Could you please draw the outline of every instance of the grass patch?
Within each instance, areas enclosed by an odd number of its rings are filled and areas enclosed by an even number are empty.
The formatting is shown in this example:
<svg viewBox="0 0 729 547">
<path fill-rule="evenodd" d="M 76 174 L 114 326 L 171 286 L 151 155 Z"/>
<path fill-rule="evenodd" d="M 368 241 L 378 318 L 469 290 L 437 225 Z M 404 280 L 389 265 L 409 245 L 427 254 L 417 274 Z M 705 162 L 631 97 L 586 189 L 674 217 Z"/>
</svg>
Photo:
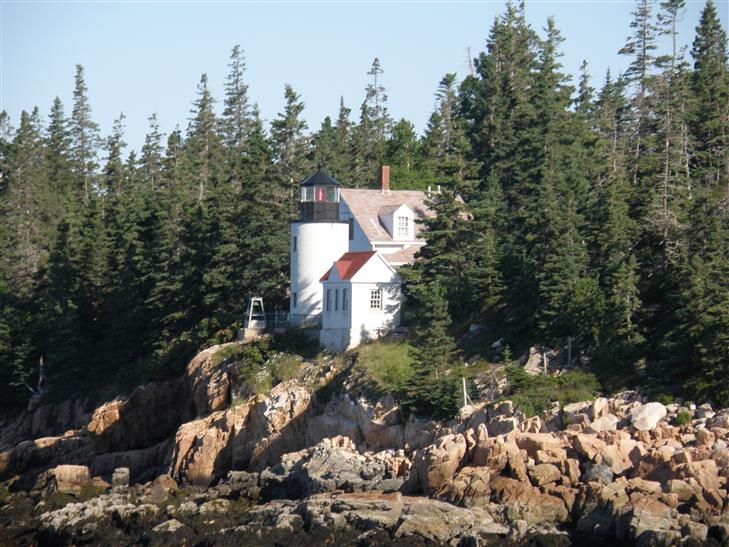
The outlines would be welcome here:
<svg viewBox="0 0 729 547">
<path fill-rule="evenodd" d="M 676 417 L 675 422 L 677 426 L 681 426 L 689 424 L 691 421 L 691 414 L 687 411 L 683 410 L 678 412 Z"/>
<path fill-rule="evenodd" d="M 377 341 L 361 346 L 358 351 L 356 369 L 370 379 L 377 391 L 384 392 L 389 391 L 398 392 L 404 388 L 411 377 L 413 361 L 411 354 L 412 346 L 407 342 L 385 341 Z"/>
<path fill-rule="evenodd" d="M 49 495 L 45 501 L 45 511 L 52 511 L 60 509 L 71 503 L 78 503 L 87 501 L 101 495 L 106 491 L 104 487 L 96 485 L 91 482 L 82 484 L 79 495 L 69 493 L 55 492 Z"/>
<path fill-rule="evenodd" d="M 279 348 L 288 347 L 282 341 L 276 342 L 275 337 L 267 337 L 250 343 L 230 345 L 220 349 L 212 358 L 212 362 L 215 367 L 226 366 L 231 376 L 234 399 L 234 405 L 241 400 L 246 400 L 250 395 L 267 393 L 271 388 L 280 383 L 297 377 L 303 360 L 302 356 L 293 352 L 283 351 Z"/>
<path fill-rule="evenodd" d="M 503 399 L 511 399 L 516 407 L 528 416 L 541 415 L 554 401 L 558 401 L 563 405 L 595 398 L 599 393 L 599 382 L 593 374 L 582 371 L 571 371 L 559 376 L 537 375 L 533 376 L 524 371 L 519 365 L 510 365 L 506 368 L 509 383 L 507 394 Z"/>
</svg>

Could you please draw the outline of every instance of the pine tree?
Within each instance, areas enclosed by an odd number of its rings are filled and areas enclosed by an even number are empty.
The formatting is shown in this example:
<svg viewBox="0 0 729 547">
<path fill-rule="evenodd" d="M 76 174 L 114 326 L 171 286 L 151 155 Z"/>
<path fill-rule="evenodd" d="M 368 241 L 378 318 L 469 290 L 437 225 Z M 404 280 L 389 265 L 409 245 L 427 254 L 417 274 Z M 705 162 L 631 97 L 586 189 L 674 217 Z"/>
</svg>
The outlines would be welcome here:
<svg viewBox="0 0 729 547">
<path fill-rule="evenodd" d="M 53 226 L 49 224 L 45 214 L 47 206 L 53 201 L 53 196 L 49 196 L 50 190 L 46 184 L 41 121 L 36 107 L 30 115 L 24 110 L 21 114 L 20 125 L 12 143 L 12 151 L 8 156 L 9 174 L 7 180 L 8 189 L 0 202 L 2 219 L 8 239 L 3 249 L 7 266 L 8 279 L 13 289 L 27 295 L 32 285 L 32 278 L 43 263 L 48 249 Z"/>
<path fill-rule="evenodd" d="M 390 164 L 392 179 L 397 182 L 399 188 L 417 187 L 422 188 L 423 177 L 422 172 L 420 146 L 413 124 L 402 118 L 392 128 L 390 136 L 386 143 L 386 149 L 383 163 Z"/>
<path fill-rule="evenodd" d="M 215 187 L 220 181 L 223 162 L 221 140 L 217 131 L 218 127 L 218 121 L 213 110 L 214 100 L 208 88 L 207 74 L 203 74 L 198 85 L 197 97 L 193 104 L 192 117 L 189 122 L 185 147 L 185 157 L 186 165 L 185 172 L 188 182 L 185 189 L 187 193 L 192 193 L 196 189 L 196 199 L 199 205 L 205 199 L 206 193 Z"/>
<path fill-rule="evenodd" d="M 62 197 L 59 201 L 59 207 L 53 216 L 59 219 L 62 215 L 63 207 L 74 198 L 74 190 L 72 183 L 70 163 L 71 155 L 71 141 L 69 127 L 69 121 L 65 116 L 63 104 L 57 96 L 51 107 L 45 140 L 47 179 L 56 189 L 57 194 Z"/>
<path fill-rule="evenodd" d="M 102 176 L 104 187 L 104 191 L 106 195 L 120 193 L 124 178 L 124 168 L 122 154 L 126 144 L 123 139 L 124 125 L 125 116 L 122 112 L 119 117 L 115 120 L 111 135 L 106 139 L 105 148 L 107 153 L 106 162 L 102 171 Z"/>
<path fill-rule="evenodd" d="M 694 63 L 691 81 L 691 87 L 694 97 L 694 107 L 691 113 L 690 127 L 694 143 L 694 158 L 692 164 L 692 177 L 702 187 L 710 188 L 712 192 L 729 194 L 729 76 L 726 31 L 722 28 L 714 3 L 709 0 L 702 12 L 691 52 Z"/>
<path fill-rule="evenodd" d="M 157 189 L 160 185 L 163 168 L 163 160 L 162 135 L 159 131 L 159 126 L 156 114 L 152 114 L 148 119 L 149 123 L 149 130 L 145 137 L 145 141 L 141 151 L 140 164 L 141 176 L 152 189 Z"/>
<path fill-rule="evenodd" d="M 345 106 L 343 97 L 340 97 L 340 103 L 335 127 L 334 148 L 332 157 L 326 165 L 328 172 L 337 180 L 348 186 L 355 180 L 354 169 L 353 134 L 354 128 L 350 118 L 351 110 Z"/>
<path fill-rule="evenodd" d="M 76 65 L 75 84 L 73 95 L 73 108 L 70 123 L 72 146 L 72 154 L 71 158 L 75 177 L 84 203 L 88 204 L 92 193 L 97 189 L 94 187 L 96 170 L 98 166 L 96 162 L 99 143 L 98 126 L 91 118 L 91 108 L 86 94 L 88 90 L 84 78 L 84 68 L 80 65 Z"/>
<path fill-rule="evenodd" d="M 318 132 L 311 136 L 311 147 L 310 158 L 313 165 L 329 166 L 333 161 L 336 151 L 336 130 L 333 125 L 330 117 L 326 116 Z"/>
<path fill-rule="evenodd" d="M 381 76 L 383 72 L 379 59 L 375 58 L 368 73 L 373 78 L 365 90 L 365 98 L 360 109 L 360 120 L 353 139 L 355 160 L 354 185 L 358 186 L 370 183 L 374 178 L 379 167 L 383 162 L 387 138 L 391 129 L 392 121 L 388 112 L 386 90 L 381 81 Z"/>
<path fill-rule="evenodd" d="M 307 127 L 306 122 L 300 117 L 305 107 L 299 96 L 288 83 L 285 87 L 285 108 L 271 124 L 271 139 L 276 169 L 282 187 L 286 189 L 290 205 L 289 210 L 289 217 L 294 219 L 297 213 L 298 195 L 298 184 L 310 169 L 306 157 L 306 152 L 308 148 L 308 138 L 304 132 Z"/>
<path fill-rule="evenodd" d="M 415 414 L 425 415 L 452 416 L 457 409 L 458 385 L 459 378 L 449 369 L 453 366 L 451 361 L 455 351 L 455 342 L 446 332 L 451 322 L 448 310 L 446 291 L 435 281 L 418 287 L 416 297 L 419 311 L 412 349 L 413 365 L 413 374 L 405 391 L 404 407 Z"/>
<path fill-rule="evenodd" d="M 228 75 L 225 87 L 225 98 L 222 119 L 223 132 L 226 149 L 226 177 L 233 192 L 239 192 L 247 177 L 246 167 L 246 147 L 252 122 L 251 106 L 248 97 L 248 85 L 244 83 L 245 65 L 243 52 L 237 44 L 231 52 Z"/>
<path fill-rule="evenodd" d="M 633 131 L 632 142 L 633 149 L 632 168 L 632 176 L 633 184 L 637 187 L 639 183 L 642 154 L 643 149 L 648 148 L 646 140 L 650 134 L 650 129 L 647 119 L 647 115 L 650 107 L 648 103 L 651 74 L 650 70 L 653 64 L 653 52 L 656 48 L 656 29 L 652 17 L 652 0 L 637 0 L 636 7 L 632 13 L 633 17 L 630 26 L 633 31 L 618 54 L 630 56 L 632 59 L 628 68 L 625 73 L 625 79 L 634 89 Z M 646 188 L 638 188 L 635 192 L 644 193 Z"/>
</svg>

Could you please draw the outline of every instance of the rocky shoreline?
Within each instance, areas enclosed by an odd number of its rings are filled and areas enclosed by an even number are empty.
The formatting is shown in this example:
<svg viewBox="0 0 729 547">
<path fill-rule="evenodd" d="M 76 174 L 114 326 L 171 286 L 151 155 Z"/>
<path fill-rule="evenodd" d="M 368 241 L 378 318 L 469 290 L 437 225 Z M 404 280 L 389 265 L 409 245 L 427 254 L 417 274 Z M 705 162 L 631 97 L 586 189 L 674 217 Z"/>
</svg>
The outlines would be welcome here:
<svg viewBox="0 0 729 547">
<path fill-rule="evenodd" d="M 326 361 L 303 366 L 299 378 L 279 384 L 269 392 L 232 405 L 229 372 L 213 358 L 220 346 L 199 353 L 179 380 L 137 388 L 133 394 L 88 411 L 79 401 L 41 408 L 0 423 L 0 545 L 129 544 L 229 544 L 446 545 L 729 545 L 729 410 L 716 410 L 707 405 L 666 405 L 646 400 L 634 392 L 552 408 L 545 416 L 525 417 L 508 401 L 462 409 L 461 417 L 448 423 L 404 417 L 390 394 L 371 402 L 354 388 L 347 372 Z"/>
</svg>

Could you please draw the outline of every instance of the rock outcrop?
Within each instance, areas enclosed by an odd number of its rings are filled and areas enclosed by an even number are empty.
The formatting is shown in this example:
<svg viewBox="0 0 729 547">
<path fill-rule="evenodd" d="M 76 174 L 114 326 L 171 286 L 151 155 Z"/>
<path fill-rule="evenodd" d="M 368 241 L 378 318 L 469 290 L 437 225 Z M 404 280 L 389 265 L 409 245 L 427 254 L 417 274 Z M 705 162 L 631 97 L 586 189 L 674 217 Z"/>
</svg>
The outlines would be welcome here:
<svg viewBox="0 0 729 547">
<path fill-rule="evenodd" d="M 221 543 L 292 542 L 302 543 L 507 544 L 538 534 L 558 543 L 598 540 L 606 544 L 659 545 L 729 541 L 729 412 L 706 405 L 668 405 L 647 401 L 634 392 L 552 407 L 543 415 L 527 417 L 510 401 L 467 406 L 457 419 L 443 424 L 410 415 L 406 422 L 394 398 L 388 394 L 373 402 L 345 388 L 317 391 L 339 374 L 332 364 L 324 375 L 307 368 L 306 377 L 281 383 L 266 394 L 253 396 L 231 407 L 227 373 L 215 355 L 219 345 L 196 356 L 178 380 L 139 387 L 128 397 L 112 400 L 90 413 L 86 424 L 57 435 L 23 440 L 0 453 L 0 478 L 12 493 L 0 501 L 0 543 L 25 534 L 39 543 L 73 543 L 136 542 L 142 529 L 146 543 L 195 543 L 208 540 Z M 29 413 L 1 438 L 21 437 L 34 428 Z M 79 500 L 58 509 L 55 493 Z M 38 413 L 37 424 L 51 422 Z"/>
<path fill-rule="evenodd" d="M 301 449 L 305 446 L 307 418 L 310 412 L 311 392 L 293 381 L 281 383 L 272 389 L 269 396 L 258 396 L 231 409 L 215 412 L 204 418 L 183 424 L 176 433 L 172 455 L 172 475 L 178 479 L 197 485 L 209 485 L 232 469 L 243 470 L 247 469 L 260 470 L 277 462 L 283 454 Z"/>
<path fill-rule="evenodd" d="M 186 368 L 185 378 L 198 416 L 205 416 L 211 413 L 225 409 L 230 404 L 230 378 L 226 369 L 220 366 L 222 363 L 217 362 L 216 355 L 228 348 L 240 345 L 237 341 L 232 343 L 213 346 L 198 353 L 189 363 Z"/>
<path fill-rule="evenodd" d="M 167 382 L 149 384 L 137 387 L 128 398 L 118 398 L 103 405 L 95 410 L 87 427 L 88 432 L 92 436 L 97 454 L 145 448 L 158 443 L 172 436 L 180 424 L 190 419 L 193 415 L 188 388 L 183 378 L 178 378 Z"/>
</svg>

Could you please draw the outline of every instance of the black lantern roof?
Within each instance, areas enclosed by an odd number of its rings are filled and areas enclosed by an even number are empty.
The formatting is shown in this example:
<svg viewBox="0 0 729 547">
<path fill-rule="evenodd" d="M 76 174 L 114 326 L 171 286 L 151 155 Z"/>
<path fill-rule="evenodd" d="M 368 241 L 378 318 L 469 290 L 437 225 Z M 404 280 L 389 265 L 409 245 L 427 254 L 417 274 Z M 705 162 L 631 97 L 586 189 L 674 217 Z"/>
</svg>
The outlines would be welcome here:
<svg viewBox="0 0 729 547">
<path fill-rule="evenodd" d="M 318 171 L 312 175 L 303 180 L 300 184 L 302 187 L 315 186 L 328 186 L 341 187 L 340 183 L 325 173 L 322 167 L 319 167 Z"/>
</svg>

